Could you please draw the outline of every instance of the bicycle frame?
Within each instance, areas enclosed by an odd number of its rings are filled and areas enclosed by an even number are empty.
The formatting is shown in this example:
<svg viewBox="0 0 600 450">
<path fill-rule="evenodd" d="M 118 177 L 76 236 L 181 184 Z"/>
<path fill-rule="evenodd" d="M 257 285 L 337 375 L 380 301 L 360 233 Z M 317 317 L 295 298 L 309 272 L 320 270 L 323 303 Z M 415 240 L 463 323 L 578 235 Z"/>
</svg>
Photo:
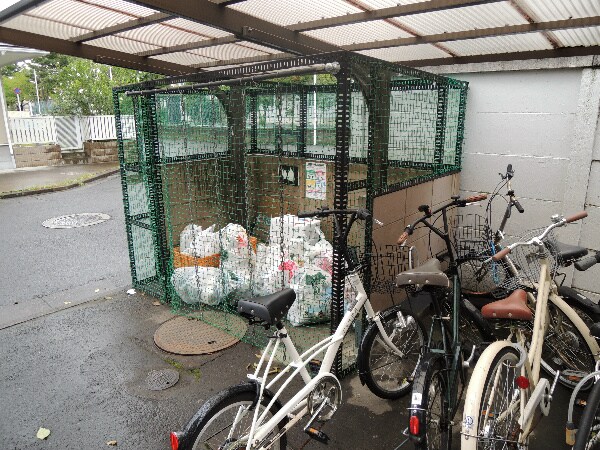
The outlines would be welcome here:
<svg viewBox="0 0 600 450">
<path fill-rule="evenodd" d="M 364 306 L 367 317 L 374 321 L 377 325 L 385 342 L 393 351 L 402 356 L 402 352 L 391 342 L 381 323 L 379 313 L 375 314 L 358 273 L 356 269 L 347 275 L 346 280 L 357 290 L 356 302 L 344 315 L 334 334 L 322 340 L 301 354 L 299 354 L 285 327 L 278 329 L 273 339 L 269 341 L 253 374 L 249 374 L 248 378 L 260 384 L 260 399 L 266 389 L 270 389 L 277 383 L 287 377 L 279 389 L 275 392 L 271 401 L 262 414 L 258 416 L 259 408 L 255 408 L 254 415 L 246 449 L 269 449 L 285 432 L 308 414 L 307 397 L 324 377 L 332 375 L 330 371 L 339 348 L 349 330 Z M 281 396 L 294 378 L 300 375 L 306 385 L 291 398 L 275 415 L 265 422 L 266 416 L 271 407 Z M 282 343 L 291 361 L 284 369 L 267 384 L 266 381 L 276 353 Z M 325 353 L 318 373 L 312 380 L 307 368 L 309 362 L 324 351 Z M 269 435 L 286 416 L 292 417 L 282 430 L 273 437 L 267 440 Z M 240 407 L 235 423 L 239 420 L 244 408 Z M 260 378 L 261 370 L 264 375 Z"/>
</svg>

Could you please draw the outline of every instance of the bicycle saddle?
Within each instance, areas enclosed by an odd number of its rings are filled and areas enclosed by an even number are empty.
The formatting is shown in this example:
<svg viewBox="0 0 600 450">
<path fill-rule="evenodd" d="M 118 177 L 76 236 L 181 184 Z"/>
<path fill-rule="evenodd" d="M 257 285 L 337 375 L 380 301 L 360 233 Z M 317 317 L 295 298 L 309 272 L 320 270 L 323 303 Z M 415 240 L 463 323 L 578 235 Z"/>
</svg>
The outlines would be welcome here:
<svg viewBox="0 0 600 450">
<path fill-rule="evenodd" d="M 588 250 L 585 248 L 573 245 L 563 243 L 558 241 L 553 242 L 547 242 L 546 244 L 552 251 L 558 255 L 560 261 L 564 262 L 580 258 L 588 254 Z"/>
<path fill-rule="evenodd" d="M 487 319 L 507 319 L 524 320 L 531 321 L 534 315 L 527 305 L 527 293 L 521 289 L 517 289 L 504 299 L 487 304 L 481 310 L 483 317 Z"/>
<path fill-rule="evenodd" d="M 441 265 L 439 259 L 433 258 L 428 260 L 418 267 L 399 273 L 396 277 L 396 286 L 409 285 L 429 285 L 434 286 L 449 287 L 450 283 L 448 277 L 441 269 Z"/>
<path fill-rule="evenodd" d="M 241 315 L 250 319 L 254 318 L 267 323 L 273 325 L 282 320 L 289 309 L 296 299 L 296 295 L 294 289 L 286 288 L 276 293 L 265 296 L 241 300 L 238 303 L 238 310 Z"/>
</svg>

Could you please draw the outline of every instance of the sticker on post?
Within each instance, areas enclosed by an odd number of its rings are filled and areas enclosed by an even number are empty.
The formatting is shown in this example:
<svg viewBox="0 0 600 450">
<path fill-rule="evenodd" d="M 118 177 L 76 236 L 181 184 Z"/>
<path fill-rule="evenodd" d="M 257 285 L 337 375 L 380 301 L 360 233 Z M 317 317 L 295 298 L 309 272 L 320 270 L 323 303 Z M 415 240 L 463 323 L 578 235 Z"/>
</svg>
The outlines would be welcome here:
<svg viewBox="0 0 600 450">
<path fill-rule="evenodd" d="M 420 393 L 413 393 L 412 396 L 411 405 L 415 405 L 420 406 L 422 402 L 422 394 Z"/>
</svg>

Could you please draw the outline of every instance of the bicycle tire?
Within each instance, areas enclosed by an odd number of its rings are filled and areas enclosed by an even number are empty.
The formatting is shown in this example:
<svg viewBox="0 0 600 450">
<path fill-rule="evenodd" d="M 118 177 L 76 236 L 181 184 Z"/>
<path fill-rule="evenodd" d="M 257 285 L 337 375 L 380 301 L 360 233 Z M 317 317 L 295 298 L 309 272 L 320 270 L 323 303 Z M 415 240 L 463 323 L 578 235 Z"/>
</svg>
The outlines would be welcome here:
<svg viewBox="0 0 600 450">
<path fill-rule="evenodd" d="M 472 379 L 471 383 L 477 383 L 479 379 L 485 378 L 485 382 L 479 385 L 475 384 L 469 386 L 465 400 L 465 404 L 474 405 L 475 417 L 467 415 L 467 410 L 463 418 L 463 435 L 461 439 L 461 450 L 469 450 L 495 448 L 497 443 L 515 442 L 519 439 L 520 428 L 518 422 L 518 415 L 512 413 L 507 406 L 514 396 L 515 386 L 515 379 L 520 375 L 520 369 L 514 367 L 519 360 L 519 352 L 511 346 L 503 346 L 497 352 L 489 365 L 483 359 L 476 369 L 478 375 L 484 375 Z M 506 427 L 502 429 L 497 428 L 500 424 L 494 423 L 496 418 L 510 419 L 506 422 Z M 498 399 L 502 401 L 507 399 L 507 403 L 495 403 Z M 513 408 L 519 414 L 520 408 Z M 481 422 L 484 416 L 487 421 Z M 490 397 L 495 401 L 490 403 Z M 506 448 L 502 446 L 498 448 Z"/>
<path fill-rule="evenodd" d="M 398 319 L 397 312 L 403 310 L 399 305 L 390 308 L 380 314 L 381 322 L 391 341 L 404 353 L 406 357 L 398 357 L 382 340 L 379 328 L 375 322 L 371 323 L 367 329 L 361 341 L 358 359 L 358 371 L 361 382 L 366 385 L 372 393 L 381 398 L 391 400 L 397 399 L 410 392 L 416 368 L 421 358 L 426 341 L 426 332 L 420 321 L 411 314 L 401 311 L 409 324 L 406 328 L 407 334 L 398 325 Z"/>
<path fill-rule="evenodd" d="M 596 382 L 589 396 L 588 396 L 586 405 L 580 420 L 576 435 L 575 442 L 572 450 L 596 450 L 600 448 L 600 383 Z"/>
<path fill-rule="evenodd" d="M 247 448 L 244 440 L 238 441 L 234 438 L 227 439 L 230 426 L 223 427 L 223 424 L 227 424 L 229 420 L 220 421 L 222 415 L 228 412 L 232 413 L 231 422 L 242 405 L 248 407 L 250 413 L 246 417 L 242 417 L 240 433 L 236 433 L 236 437 L 248 433 L 252 421 L 257 393 L 256 385 L 251 382 L 232 386 L 218 393 L 207 401 L 203 405 L 188 423 L 182 433 L 183 439 L 180 439 L 180 450 L 198 450 L 208 448 L 225 448 L 229 450 L 239 450 Z M 284 433 L 272 448 L 283 450 L 287 449 L 287 439 Z M 273 395 L 266 390 L 261 402 L 263 408 L 267 407 Z M 280 402 L 276 401 L 271 408 L 270 412 L 273 416 L 281 407 Z M 279 431 L 286 425 L 287 419 L 283 419 L 278 425 Z M 212 425 L 217 425 L 213 430 Z M 211 441 L 205 440 L 205 437 Z M 235 445 L 236 441 L 239 445 Z"/>
<path fill-rule="evenodd" d="M 446 371 L 446 365 L 444 356 L 438 353 L 427 353 L 423 357 L 418 367 L 413 386 L 411 400 L 411 406 L 409 410 L 409 417 L 416 416 L 419 421 L 419 433 L 415 436 L 409 431 L 410 438 L 416 450 L 449 450 L 451 446 L 451 424 L 448 416 Z"/>
</svg>

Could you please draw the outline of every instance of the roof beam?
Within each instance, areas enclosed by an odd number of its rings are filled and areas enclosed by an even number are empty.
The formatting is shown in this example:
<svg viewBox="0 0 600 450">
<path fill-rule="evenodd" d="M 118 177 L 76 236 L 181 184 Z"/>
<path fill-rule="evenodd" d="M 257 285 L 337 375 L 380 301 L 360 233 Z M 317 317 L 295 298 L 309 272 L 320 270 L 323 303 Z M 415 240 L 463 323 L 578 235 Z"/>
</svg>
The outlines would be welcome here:
<svg viewBox="0 0 600 450">
<path fill-rule="evenodd" d="M 411 61 L 405 61 L 397 62 L 403 65 L 413 67 L 435 66 L 461 64 L 481 63 L 494 62 L 523 60 L 542 59 L 565 57 L 596 55 L 600 55 L 600 46 L 591 46 L 589 47 L 563 47 L 558 49 L 507 53 L 468 56 L 430 59 Z"/>
<path fill-rule="evenodd" d="M 145 17 L 142 17 L 101 29 L 70 38 L 70 41 L 75 42 L 83 42 L 107 36 L 152 24 L 162 22 L 172 18 L 171 15 L 163 13 L 156 13 Z"/>
<path fill-rule="evenodd" d="M 278 53 L 274 54 L 270 54 L 240 58 L 228 60 L 219 60 L 203 63 L 193 65 L 192 67 L 199 69 L 204 69 L 213 67 L 217 67 L 241 64 L 250 63 L 254 63 L 270 61 L 282 59 L 292 58 L 293 55 L 286 53 Z"/>
<path fill-rule="evenodd" d="M 600 26 L 600 17 L 591 17 L 544 22 L 532 23 L 473 30 L 403 38 L 347 45 L 342 47 L 344 50 L 353 51 L 376 49 L 421 44 L 431 44 L 441 42 L 446 42 L 479 38 L 548 31 L 553 31 L 567 29 Z"/>
<path fill-rule="evenodd" d="M 227 6 L 247 1 L 248 0 L 224 0 L 217 4 L 220 6 Z"/>
<path fill-rule="evenodd" d="M 138 56 L 155 56 L 170 53 L 179 52 L 226 44 L 238 42 L 238 39 L 234 36 L 225 36 L 225 37 L 206 39 L 194 42 L 187 43 L 169 47 L 162 47 L 157 49 L 149 50 L 137 53 Z"/>
<path fill-rule="evenodd" d="M 485 4 L 503 2 L 507 0 L 431 0 L 405 5 L 401 5 L 369 11 L 354 13 L 350 14 L 289 25 L 287 28 L 294 31 L 307 31 L 349 24 L 413 15 L 424 13 Z"/>
<path fill-rule="evenodd" d="M 43 50 L 92 60 L 99 63 L 166 75 L 179 75 L 198 71 L 191 67 L 142 57 L 128 53 L 111 50 L 87 44 L 76 43 L 65 40 L 4 27 L 0 27 L 0 42 Z"/>
<path fill-rule="evenodd" d="M 0 14 L 0 25 L 8 21 L 16 16 L 24 13 L 38 6 L 48 0 L 21 0 L 16 3 L 1 11 Z"/>
<path fill-rule="evenodd" d="M 299 33 L 286 28 L 233 9 L 220 6 L 208 0 L 183 1 L 163 0 L 126 0 L 132 3 L 151 8 L 162 12 L 186 18 L 193 21 L 215 27 L 233 34 L 240 39 L 247 40 L 273 48 L 298 54 L 311 54 L 323 52 L 338 51 L 339 47 Z"/>
</svg>

